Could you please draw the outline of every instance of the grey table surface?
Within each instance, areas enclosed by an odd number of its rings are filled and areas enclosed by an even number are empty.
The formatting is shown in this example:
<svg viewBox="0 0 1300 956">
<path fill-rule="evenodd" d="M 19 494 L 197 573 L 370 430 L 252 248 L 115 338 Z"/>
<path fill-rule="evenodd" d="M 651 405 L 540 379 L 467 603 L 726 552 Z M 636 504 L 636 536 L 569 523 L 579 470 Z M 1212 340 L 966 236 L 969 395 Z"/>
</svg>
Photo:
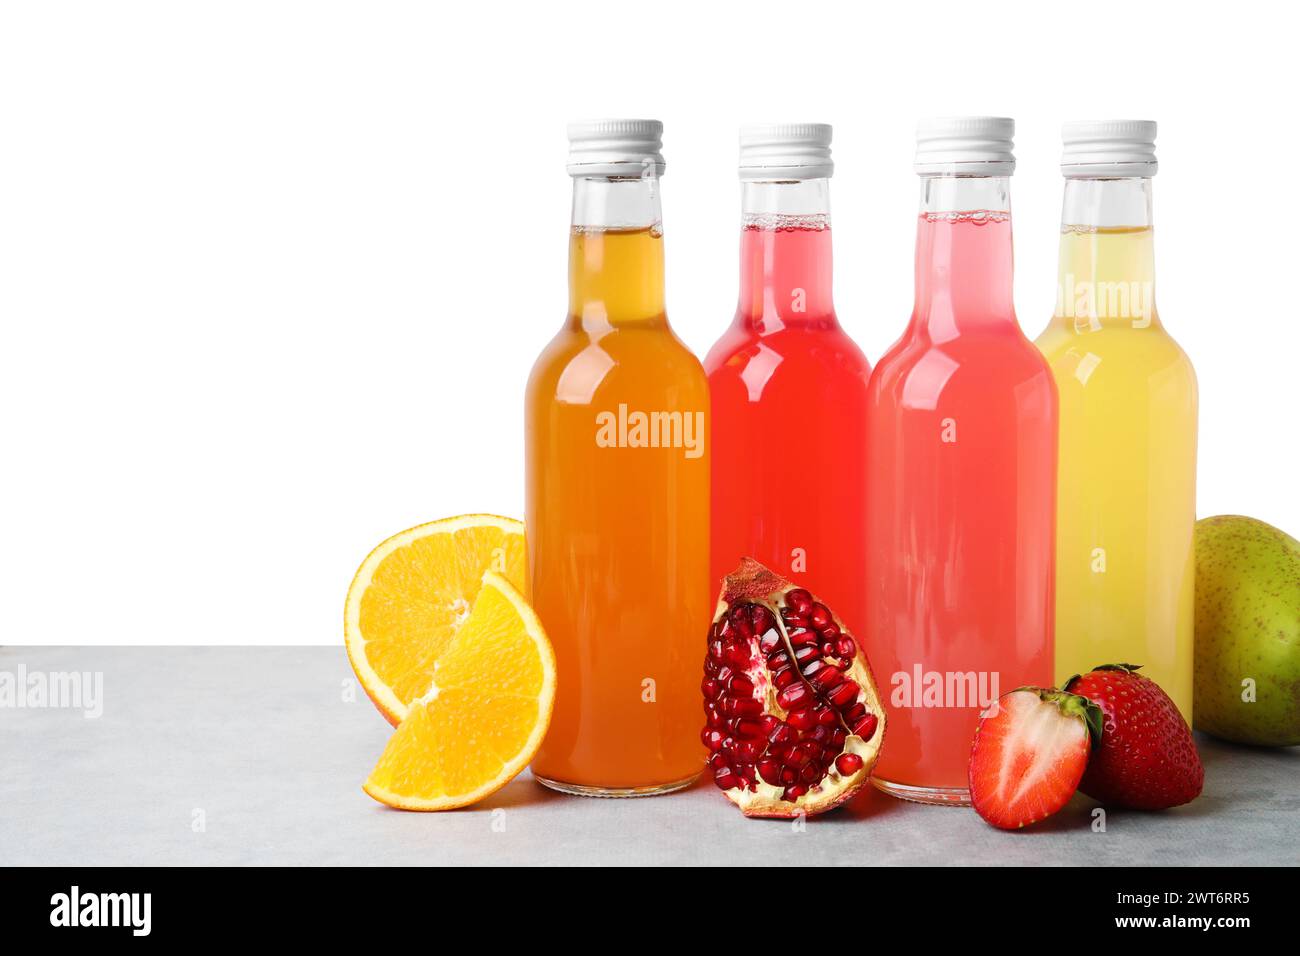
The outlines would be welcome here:
<svg viewBox="0 0 1300 956">
<path fill-rule="evenodd" d="M 524 774 L 476 807 L 435 814 L 404 813 L 379 806 L 359 786 L 383 748 L 389 728 L 358 689 L 341 647 L 13 647 L 0 647 L 0 674 L 101 673 L 103 714 L 93 718 L 74 708 L 0 708 L 0 865 L 740 864 L 772 853 L 796 865 L 1108 864 L 1112 865 L 1293 864 L 1300 862 L 1300 751 L 1238 748 L 1197 736 L 1206 771 L 1205 793 L 1193 804 L 1162 813 L 1108 812 L 1103 833 L 1094 829 L 1094 802 L 1080 795 L 1046 824 L 1019 833 L 996 832 L 968 809 L 928 807 L 896 801 L 870 788 L 842 809 L 797 826 L 788 822 L 747 820 L 707 782 L 675 795 L 640 800 L 596 800 L 555 795 Z"/>
</svg>

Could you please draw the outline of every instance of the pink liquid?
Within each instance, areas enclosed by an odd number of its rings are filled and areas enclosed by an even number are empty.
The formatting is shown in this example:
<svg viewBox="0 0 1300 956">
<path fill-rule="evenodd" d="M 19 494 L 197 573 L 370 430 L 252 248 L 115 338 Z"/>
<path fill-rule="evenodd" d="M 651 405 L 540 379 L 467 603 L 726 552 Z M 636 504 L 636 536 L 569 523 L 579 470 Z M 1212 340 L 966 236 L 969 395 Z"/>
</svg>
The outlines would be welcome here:
<svg viewBox="0 0 1300 956">
<path fill-rule="evenodd" d="M 711 392 L 713 435 L 711 570 L 715 588 L 744 556 L 751 556 L 812 591 L 832 607 L 852 632 L 866 627 L 866 410 L 870 366 L 858 346 L 840 329 L 831 300 L 831 231 L 814 216 L 809 223 L 783 228 L 746 227 L 742 233 L 740 299 L 734 322 L 705 358 Z"/>
<path fill-rule="evenodd" d="M 875 775 L 880 780 L 909 787 L 965 789 L 971 744 L 981 705 L 1026 683 L 1050 687 L 1053 677 L 1053 587 L 1057 396 L 1050 370 L 1016 323 L 1011 297 L 1011 224 L 1007 213 L 924 214 L 918 226 L 916 307 L 907 331 L 878 364 L 871 382 L 868 422 L 870 469 L 869 655 L 890 709 L 888 734 Z"/>
</svg>

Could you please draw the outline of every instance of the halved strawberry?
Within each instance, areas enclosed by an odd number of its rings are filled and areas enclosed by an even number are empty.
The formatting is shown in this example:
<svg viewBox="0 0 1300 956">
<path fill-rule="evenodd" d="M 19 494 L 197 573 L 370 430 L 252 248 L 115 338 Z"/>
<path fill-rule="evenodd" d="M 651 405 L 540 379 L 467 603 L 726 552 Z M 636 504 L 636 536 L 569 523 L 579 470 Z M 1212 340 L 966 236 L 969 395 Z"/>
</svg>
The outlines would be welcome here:
<svg viewBox="0 0 1300 956">
<path fill-rule="evenodd" d="M 1053 689 L 1027 687 L 1008 693 L 982 714 L 975 734 L 969 767 L 969 786 L 972 806 L 990 825 L 1005 829 L 1017 829 L 1037 822 L 1059 811 L 1074 794 L 1086 768 L 1093 739 L 1101 735 L 1102 711 L 1083 697 Z"/>
</svg>

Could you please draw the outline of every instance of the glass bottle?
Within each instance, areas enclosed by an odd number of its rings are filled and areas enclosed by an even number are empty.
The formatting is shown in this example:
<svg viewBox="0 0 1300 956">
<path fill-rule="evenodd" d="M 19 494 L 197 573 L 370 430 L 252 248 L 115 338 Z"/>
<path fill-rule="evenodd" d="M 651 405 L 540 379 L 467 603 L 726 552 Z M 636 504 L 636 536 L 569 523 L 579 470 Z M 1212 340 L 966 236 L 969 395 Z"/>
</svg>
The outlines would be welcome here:
<svg viewBox="0 0 1300 956">
<path fill-rule="evenodd" d="M 866 406 L 870 364 L 839 324 L 833 305 L 829 196 L 831 127 L 823 124 L 778 124 L 746 127 L 741 134 L 742 212 L 739 303 L 733 322 L 705 359 L 711 390 L 714 432 L 711 577 L 715 587 L 748 555 L 823 598 L 855 633 L 866 625 Z"/>
<path fill-rule="evenodd" d="M 555 789 L 583 795 L 634 796 L 666 792 L 689 785 L 704 767 L 699 742 L 699 665 L 711 618 L 712 598 L 708 572 L 709 509 L 708 384 L 700 363 L 670 329 L 664 307 L 664 253 L 660 204 L 660 122 L 612 119 L 570 126 L 573 216 L 570 240 L 570 307 L 567 321 L 536 361 L 526 391 L 526 511 L 529 597 L 554 646 L 558 666 L 557 695 L 549 731 L 532 764 L 535 777 Z"/>
<path fill-rule="evenodd" d="M 1163 326 L 1155 305 L 1151 178 L 1156 172 L 1153 121 L 1074 122 L 1065 126 L 1064 191 L 1056 313 L 1036 342 L 1051 366 L 1059 390 L 1061 430 L 1057 527 L 1056 676 L 1059 681 L 1105 663 L 1136 663 L 1169 694 L 1190 724 L 1192 718 L 1195 483 L 1197 431 L 1197 382 L 1191 362 Z"/>
<path fill-rule="evenodd" d="M 917 227 L 915 307 L 906 333 L 879 361 L 870 384 L 868 423 L 869 582 L 867 647 L 889 706 L 889 733 L 874 775 L 878 787 L 893 795 L 925 802 L 967 803 L 967 765 L 978 715 L 1002 695 L 1022 685 L 1052 685 L 1053 579 L 1058 401 L 1050 370 L 1017 324 L 1012 298 L 1012 240 L 1009 195 L 1014 125 L 1008 118 L 929 120 L 918 131 L 917 171 L 921 177 L 921 209 Z"/>
</svg>

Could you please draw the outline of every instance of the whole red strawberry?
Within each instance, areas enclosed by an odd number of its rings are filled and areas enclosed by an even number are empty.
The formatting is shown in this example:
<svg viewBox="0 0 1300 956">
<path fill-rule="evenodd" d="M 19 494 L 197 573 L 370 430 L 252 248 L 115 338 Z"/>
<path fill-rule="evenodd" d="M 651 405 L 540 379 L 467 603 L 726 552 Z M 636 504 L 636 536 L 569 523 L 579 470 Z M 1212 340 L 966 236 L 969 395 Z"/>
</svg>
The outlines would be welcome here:
<svg viewBox="0 0 1300 956">
<path fill-rule="evenodd" d="M 1189 728 L 1173 702 L 1155 682 L 1137 673 L 1138 665 L 1104 665 L 1066 682 L 1064 689 L 1087 698 L 1100 707 L 1105 718 L 1100 742 L 1095 745 L 1078 789 L 1102 803 L 1114 806 L 1148 810 L 1164 809 L 1187 803 L 1200 794 L 1205 774 Z"/>
</svg>

